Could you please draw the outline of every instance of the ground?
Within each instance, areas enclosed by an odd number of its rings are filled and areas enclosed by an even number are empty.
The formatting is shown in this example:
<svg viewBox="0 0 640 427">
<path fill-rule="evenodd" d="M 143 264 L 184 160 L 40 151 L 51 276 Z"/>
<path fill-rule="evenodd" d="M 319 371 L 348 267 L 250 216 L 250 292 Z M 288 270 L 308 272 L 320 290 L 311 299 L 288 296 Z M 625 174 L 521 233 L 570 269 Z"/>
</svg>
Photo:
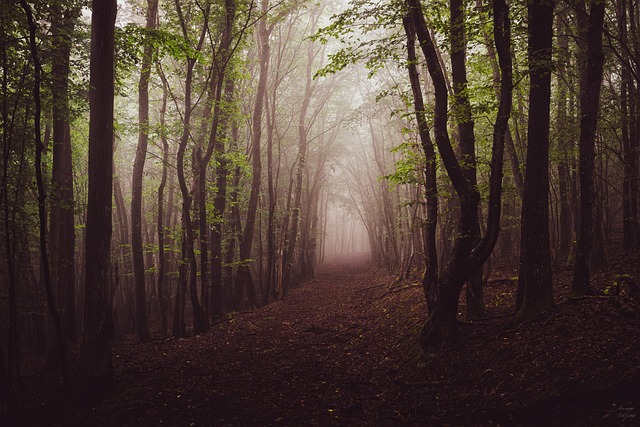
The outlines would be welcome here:
<svg viewBox="0 0 640 427">
<path fill-rule="evenodd" d="M 510 329 L 504 328 L 512 311 L 516 284 L 513 271 L 497 269 L 486 287 L 487 319 L 464 322 L 462 339 L 437 355 L 422 359 L 415 344 L 417 332 L 427 313 L 421 289 L 414 280 L 395 284 L 393 277 L 371 266 L 366 255 L 330 260 L 314 280 L 295 288 L 288 297 L 255 311 L 232 314 L 218 322 L 209 333 L 184 339 L 160 339 L 140 344 L 118 344 L 113 351 L 117 385 L 99 401 L 72 415 L 61 391 L 56 369 L 33 366 L 23 377 L 20 394 L 25 425 L 248 425 L 322 425 L 640 425 L 640 299 L 622 285 L 620 295 L 567 300 L 571 270 L 560 269 L 554 273 L 557 308 L 548 317 Z M 640 257 L 614 253 L 608 266 L 595 275 L 594 283 L 599 291 L 609 290 L 618 273 L 640 278 Z M 0 405 L 0 426 L 7 409 Z"/>
</svg>

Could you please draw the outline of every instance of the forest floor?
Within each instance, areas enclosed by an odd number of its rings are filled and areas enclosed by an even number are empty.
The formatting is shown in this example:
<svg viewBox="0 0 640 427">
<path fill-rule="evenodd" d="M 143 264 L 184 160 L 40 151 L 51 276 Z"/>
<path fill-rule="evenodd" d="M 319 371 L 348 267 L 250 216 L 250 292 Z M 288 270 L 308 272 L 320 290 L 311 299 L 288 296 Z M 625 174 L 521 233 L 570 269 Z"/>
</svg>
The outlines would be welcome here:
<svg viewBox="0 0 640 427">
<path fill-rule="evenodd" d="M 426 311 L 421 289 L 415 282 L 394 283 L 394 278 L 372 267 L 364 255 L 329 261 L 315 279 L 294 289 L 288 298 L 249 313 L 231 314 L 206 334 L 183 339 L 162 339 L 140 344 L 120 344 L 113 349 L 117 384 L 101 401 L 73 415 L 67 415 L 56 372 L 49 367 L 24 374 L 20 396 L 26 425 L 209 425 L 213 426 L 322 425 L 640 425 L 640 297 L 630 295 L 624 286 L 620 296 L 567 300 L 571 270 L 558 270 L 553 274 L 558 307 L 548 317 L 510 329 L 504 327 L 512 312 L 516 283 L 514 270 L 496 271 L 486 287 L 487 318 L 463 323 L 463 338 L 435 357 L 420 358 L 415 342 Z M 640 279 L 640 256 L 610 253 L 610 265 L 595 274 L 595 286 L 600 292 L 613 283 L 614 275 L 624 273 Z M 0 425 L 7 409 L 0 406 Z"/>
</svg>

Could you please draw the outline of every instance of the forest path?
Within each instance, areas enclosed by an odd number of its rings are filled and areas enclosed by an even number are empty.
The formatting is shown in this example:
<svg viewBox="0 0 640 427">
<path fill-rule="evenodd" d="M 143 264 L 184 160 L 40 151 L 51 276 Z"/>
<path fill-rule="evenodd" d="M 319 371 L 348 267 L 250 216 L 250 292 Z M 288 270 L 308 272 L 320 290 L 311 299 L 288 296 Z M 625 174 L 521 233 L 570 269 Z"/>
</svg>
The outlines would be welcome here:
<svg viewBox="0 0 640 427">
<path fill-rule="evenodd" d="M 119 390 L 97 407 L 76 419 L 80 424 L 97 419 L 113 424 L 248 425 L 340 425 L 373 422 L 377 424 L 396 425 L 406 420 L 406 411 L 400 411 L 400 390 L 397 375 L 402 366 L 397 345 L 407 333 L 407 312 L 392 316 L 387 301 L 376 298 L 393 279 L 373 269 L 366 255 L 340 257 L 326 264 L 315 279 L 292 290 L 288 297 L 253 312 L 236 314 L 205 335 L 129 346 L 116 350 L 116 370 L 120 383 Z"/>
<path fill-rule="evenodd" d="M 640 402 L 640 297 L 626 291 L 613 298 L 596 297 L 564 302 L 571 282 L 570 270 L 556 273 L 557 308 L 551 315 L 513 330 L 503 328 L 516 296 L 511 271 L 502 272 L 485 290 L 489 318 L 463 325 L 463 339 L 417 365 L 411 362 L 418 328 L 427 312 L 421 288 L 409 282 L 390 285 L 394 278 L 372 267 L 366 256 L 342 257 L 327 263 L 315 279 L 294 289 L 287 298 L 249 313 L 234 313 L 206 334 L 182 339 L 163 339 L 140 344 L 120 344 L 114 348 L 115 387 L 101 401 L 69 418 L 60 413 L 67 404 L 60 390 L 59 373 L 53 368 L 24 377 L 25 425 L 144 425 L 249 426 L 366 425 L 373 426 L 488 425 L 638 425 Z M 602 291 L 621 270 L 640 278 L 640 253 L 629 256 L 616 254 L 605 271 L 594 274 L 595 280 Z"/>
</svg>

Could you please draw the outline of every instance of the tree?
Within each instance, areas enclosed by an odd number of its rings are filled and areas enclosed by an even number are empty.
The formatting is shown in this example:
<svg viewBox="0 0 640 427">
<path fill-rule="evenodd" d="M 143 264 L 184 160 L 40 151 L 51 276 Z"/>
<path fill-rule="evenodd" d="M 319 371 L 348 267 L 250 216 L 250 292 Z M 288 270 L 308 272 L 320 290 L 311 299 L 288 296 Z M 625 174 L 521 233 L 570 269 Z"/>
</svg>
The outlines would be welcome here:
<svg viewBox="0 0 640 427">
<path fill-rule="evenodd" d="M 85 299 L 83 340 L 79 355 L 79 379 L 84 389 L 94 391 L 110 383 L 113 379 L 112 348 L 113 323 L 112 314 L 113 277 L 111 261 L 112 208 L 113 155 L 114 123 L 114 37 L 117 0 L 92 0 L 92 11 L 89 103 L 90 107 L 87 218 L 85 244 Z"/>
<path fill-rule="evenodd" d="M 532 0 L 528 5 L 528 52 L 530 87 L 529 92 L 529 110 L 526 167 L 521 220 L 521 247 L 518 288 L 516 306 L 517 314 L 514 320 L 518 322 L 537 317 L 549 311 L 554 305 L 552 288 L 551 259 L 549 236 L 549 205 L 548 201 L 549 187 L 549 144 L 552 49 L 554 1 L 542 0 Z"/>
<path fill-rule="evenodd" d="M 185 174 L 185 156 L 188 142 L 191 137 L 191 117 L 193 112 L 192 97 L 193 73 L 197 58 L 196 54 L 201 51 L 205 39 L 208 20 L 209 10 L 202 10 L 205 21 L 200 32 L 196 47 L 186 56 L 187 66 L 184 87 L 184 103 L 183 128 L 177 154 L 177 173 L 182 199 L 182 227 L 183 233 L 181 246 L 183 259 L 179 269 L 179 284 L 176 292 L 173 327 L 174 336 L 181 337 L 186 335 L 186 326 L 184 322 L 184 299 L 186 295 L 186 286 L 188 281 L 193 311 L 194 325 L 194 333 L 201 333 L 204 329 L 201 307 L 199 301 L 197 290 L 197 262 L 194 249 L 194 229 L 191 217 L 192 196 L 188 187 Z M 174 4 L 178 14 L 183 37 L 185 41 L 190 40 L 189 28 L 179 1 L 175 0 Z"/>
<path fill-rule="evenodd" d="M 21 5 L 25 12 L 29 28 L 29 45 L 34 68 L 34 102 L 35 108 L 34 115 L 35 153 L 35 167 L 38 197 L 39 237 L 39 250 L 46 295 L 47 307 L 53 320 L 62 374 L 65 387 L 69 388 L 70 384 L 66 345 L 60 316 L 55 304 L 46 236 L 47 231 L 46 196 L 42 166 L 42 155 L 44 148 L 41 133 L 41 116 L 42 112 L 41 95 L 41 66 L 36 39 L 37 28 L 31 8 L 25 0 L 21 0 Z"/>
<path fill-rule="evenodd" d="M 580 107 L 581 111 L 579 147 L 580 151 L 579 161 L 580 191 L 580 232 L 577 239 L 575 260 L 571 293 L 572 297 L 578 297 L 593 293 L 590 284 L 590 267 L 589 262 L 593 244 L 595 205 L 595 143 L 600 101 L 600 92 L 603 74 L 604 56 L 602 49 L 602 39 L 605 10 L 605 2 L 601 0 L 591 0 L 587 29 L 586 65 L 581 74 L 580 97 Z"/>
<path fill-rule="evenodd" d="M 236 5 L 234 0 L 226 0 L 222 22 L 220 39 L 218 48 L 213 54 L 213 75 L 210 82 L 209 95 L 213 97 L 213 115 L 211 129 L 207 146 L 197 149 L 196 156 L 198 160 L 197 191 L 197 204 L 199 216 L 200 246 L 200 266 L 203 330 L 208 329 L 210 312 L 210 305 L 209 289 L 215 273 L 221 271 L 215 263 L 220 259 L 218 251 L 220 247 L 216 241 L 211 243 L 216 255 L 212 253 L 211 276 L 208 271 L 209 259 L 209 224 L 207 212 L 207 172 L 215 148 L 219 151 L 223 148 L 219 141 L 222 137 L 220 130 L 226 125 L 223 119 L 223 98 L 227 69 L 233 53 L 232 44 L 234 36 L 233 32 L 236 15 Z M 220 280 L 215 286 L 217 290 L 221 288 L 221 273 L 215 280 Z M 223 211 L 224 209 L 219 200 L 215 210 Z M 223 188 L 225 184 L 219 176 L 219 182 Z M 221 298 L 220 294 L 216 291 L 215 298 Z M 221 175 L 226 171 L 220 170 Z M 226 188 L 221 191 L 226 192 Z"/>
<path fill-rule="evenodd" d="M 262 118 L 267 87 L 267 79 L 269 70 L 270 52 L 269 38 L 274 26 L 267 26 L 267 17 L 269 9 L 269 0 L 262 0 L 261 7 L 261 16 L 258 22 L 257 30 L 260 71 L 252 120 L 251 150 L 252 162 L 252 172 L 251 191 L 247 211 L 247 216 L 244 230 L 240 244 L 239 252 L 241 263 L 236 276 L 236 280 L 233 292 L 233 309 L 239 309 L 243 293 L 246 289 L 249 304 L 253 307 L 257 305 L 251 272 L 247 263 L 250 260 L 253 242 L 258 201 L 260 193 L 262 168 L 261 154 Z"/>
<path fill-rule="evenodd" d="M 52 24 L 51 33 L 55 35 L 52 40 L 51 88 L 52 118 L 53 124 L 52 134 L 53 156 L 51 182 L 51 219 L 49 244 L 51 255 L 53 285 L 57 293 L 58 305 L 61 310 L 66 338 L 71 342 L 76 342 L 76 332 L 75 237 L 74 200 L 71 138 L 70 131 L 70 106 L 69 93 L 70 59 L 72 36 L 80 11 L 79 5 L 75 3 L 63 6 L 58 2 L 52 2 L 51 7 L 51 18 Z"/>
<path fill-rule="evenodd" d="M 640 246 L 640 226 L 638 222 L 638 154 L 639 146 L 637 125 L 638 121 L 637 114 L 638 104 L 632 76 L 633 72 L 632 62 L 633 52 L 629 42 L 637 30 L 635 25 L 632 2 L 625 0 L 618 0 L 617 5 L 617 14 L 619 37 L 621 44 L 621 60 L 622 64 L 620 97 L 621 113 L 621 133 L 624 169 L 624 174 L 622 190 L 623 194 L 623 248 L 629 250 Z M 640 80 L 636 72 L 636 81 Z"/>
<path fill-rule="evenodd" d="M 452 148 L 447 129 L 448 91 L 446 82 L 433 39 L 430 35 L 420 1 L 416 0 L 407 0 L 408 11 L 420 43 L 435 90 L 434 138 L 444 165 L 456 193 L 460 210 L 454 244 L 447 263 L 438 275 L 425 274 L 423 278 L 429 311 L 429 316 L 421 331 L 420 341 L 424 351 L 430 351 L 458 337 L 457 305 L 461 289 L 472 273 L 482 266 L 491 253 L 498 237 L 501 211 L 503 161 L 505 136 L 511 109 L 512 80 L 510 50 L 510 22 L 506 3 L 498 0 L 494 1 L 494 33 L 501 71 L 501 91 L 496 123 L 494 128 L 491 163 L 489 205 L 486 233 L 479 242 L 474 237 L 479 199 L 478 191 L 467 178 Z"/>
<path fill-rule="evenodd" d="M 453 115 L 457 124 L 461 160 L 464 166 L 463 170 L 466 178 L 470 185 L 477 189 L 476 158 L 476 148 L 474 130 L 474 125 L 469 94 L 466 65 L 467 37 L 465 33 L 465 12 L 463 0 L 450 0 L 451 52 L 451 58 L 452 78 L 454 97 L 452 104 Z M 481 317 L 485 310 L 483 299 L 482 284 L 482 267 L 471 273 L 468 279 L 466 289 L 467 313 L 469 317 Z M 476 244 L 481 237 L 479 221 L 476 211 L 473 228 L 473 233 Z"/>
<path fill-rule="evenodd" d="M 138 144 L 134 162 L 132 178 L 131 221 L 132 244 L 131 253 L 134 275 L 136 306 L 136 329 L 139 340 L 146 340 L 150 338 L 150 334 L 146 311 L 145 272 L 143 254 L 142 229 L 142 192 L 144 167 L 146 158 L 149 135 L 149 82 L 151 71 L 153 49 L 150 34 L 146 34 L 144 38 L 140 75 L 138 89 L 138 115 L 139 123 Z M 157 24 L 158 0 L 147 0 L 146 25 L 146 31 L 153 31 Z"/>
<path fill-rule="evenodd" d="M 299 222 L 302 215 L 301 199 L 303 191 L 303 176 L 307 159 L 308 141 L 308 136 L 307 115 L 312 96 L 312 67 L 314 58 L 313 43 L 310 39 L 307 44 L 307 57 L 305 83 L 305 87 L 299 114 L 298 127 L 298 150 L 296 159 L 295 190 L 294 200 L 291 215 L 291 223 L 290 227 L 283 259 L 284 269 L 283 276 L 282 293 L 285 297 L 293 284 L 294 251 L 297 243 Z M 313 31 L 315 31 L 319 15 L 318 10 L 311 16 Z"/>
<path fill-rule="evenodd" d="M 167 136 L 166 121 L 165 119 L 166 115 L 168 95 L 168 88 L 165 79 L 162 79 L 163 89 L 162 105 L 159 114 L 160 118 L 162 150 L 162 172 L 161 181 L 158 188 L 158 197 L 157 201 L 158 205 L 157 223 L 158 243 L 158 265 L 157 288 L 158 298 L 161 315 L 161 331 L 163 335 L 166 335 L 168 327 L 167 322 L 167 295 L 166 286 L 167 282 L 165 278 L 167 266 L 165 243 L 164 195 L 167 182 L 167 174 L 169 159 L 169 144 Z"/>
</svg>

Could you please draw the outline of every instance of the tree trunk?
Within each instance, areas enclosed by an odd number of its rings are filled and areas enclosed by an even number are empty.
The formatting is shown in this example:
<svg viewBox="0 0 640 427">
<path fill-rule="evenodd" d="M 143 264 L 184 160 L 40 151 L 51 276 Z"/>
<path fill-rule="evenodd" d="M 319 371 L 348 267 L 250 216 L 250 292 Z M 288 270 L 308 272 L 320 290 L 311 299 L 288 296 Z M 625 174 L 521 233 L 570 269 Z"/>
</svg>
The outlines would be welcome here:
<svg viewBox="0 0 640 427">
<path fill-rule="evenodd" d="M 92 7 L 90 77 L 89 97 L 90 113 L 88 179 L 88 196 L 86 230 L 85 279 L 85 298 L 83 342 L 79 356 L 79 370 L 80 378 L 88 390 L 98 390 L 112 381 L 113 375 L 111 344 L 113 330 L 112 311 L 112 294 L 113 290 L 111 262 L 113 152 L 114 129 L 113 125 L 114 87 L 114 33 L 117 4 L 115 0 L 93 0 Z"/>
<path fill-rule="evenodd" d="M 70 385 L 70 379 L 67 358 L 67 346 L 64 338 L 61 319 L 55 305 L 52 281 L 50 271 L 49 257 L 47 249 L 47 219 L 45 202 L 46 198 L 42 168 L 42 154 L 45 148 L 42 141 L 41 132 L 41 65 L 36 38 L 37 29 L 31 8 L 25 0 L 21 0 L 21 5 L 27 17 L 29 28 L 29 45 L 34 68 L 34 103 L 35 107 L 34 116 L 35 146 L 35 165 L 38 199 L 39 237 L 39 250 L 46 295 L 47 308 L 53 320 L 64 386 L 68 389 Z"/>
<path fill-rule="evenodd" d="M 629 61 L 629 55 L 627 49 L 622 49 L 623 60 L 620 98 L 621 108 L 621 134 L 624 169 L 623 184 L 623 248 L 627 250 L 637 248 L 640 235 L 640 227 L 638 223 L 638 160 L 637 143 L 634 137 L 636 133 L 633 129 L 636 125 L 634 117 L 636 101 L 634 97 L 634 90 Z M 633 20 L 633 16 L 628 17 L 627 0 L 619 0 L 618 4 L 617 17 L 621 42 L 628 46 L 628 19 Z"/>
<path fill-rule="evenodd" d="M 131 250 L 134 278 L 136 309 L 136 329 L 139 340 L 144 341 L 150 339 L 150 333 L 147 316 L 146 307 L 145 273 L 142 232 L 142 200 L 144 167 L 146 159 L 149 135 L 149 85 L 153 47 L 148 33 L 143 40 L 144 44 L 138 88 L 138 124 L 139 128 L 138 141 L 133 169 L 132 178 L 131 220 L 132 244 Z M 156 28 L 158 17 L 158 0 L 147 0 L 146 23 L 146 29 L 151 32 Z"/>
<path fill-rule="evenodd" d="M 6 348 L 3 352 L 0 361 L 0 369 L 2 369 L 2 379 L 3 393 L 6 398 L 7 410 L 9 421 L 18 424 L 20 416 L 16 399 L 16 391 L 14 385 L 14 373 L 17 380 L 20 376 L 19 326 L 17 320 L 17 303 L 16 299 L 17 281 L 15 239 L 16 226 L 15 221 L 15 212 L 10 206 L 8 184 L 10 165 L 9 155 L 5 154 L 3 158 L 2 169 L 2 180 L 0 184 L 0 204 L 3 208 L 4 238 L 3 242 L 5 253 L 7 284 L 6 282 L 8 302 L 8 335 L 6 341 Z M 9 117 L 8 92 L 8 66 L 7 49 L 6 45 L 1 47 L 2 51 L 2 92 L 3 96 L 2 109 L 2 131 L 3 153 L 10 152 L 13 132 Z"/>
<path fill-rule="evenodd" d="M 558 139 L 558 146 L 560 157 L 557 169 L 559 184 L 559 203 L 560 207 L 559 220 L 559 239 L 556 262 L 561 265 L 565 264 L 573 243 L 573 228 L 571 212 L 569 188 L 570 174 L 568 163 L 568 158 L 571 147 L 567 110 L 567 74 L 566 69 L 570 62 L 569 41 L 569 29 L 563 16 L 559 14 L 556 19 L 558 28 L 562 28 L 558 37 L 558 58 L 557 72 L 558 76 L 557 105 L 557 115 L 556 124 Z"/>
<path fill-rule="evenodd" d="M 222 316 L 224 307 L 223 288 L 223 253 L 222 249 L 224 217 L 226 209 L 227 199 L 227 181 L 229 174 L 229 162 L 226 155 L 226 151 L 223 134 L 227 133 L 232 112 L 227 110 L 223 114 L 221 122 L 221 135 L 217 138 L 215 150 L 215 156 L 217 165 L 216 172 L 216 187 L 217 191 L 214 200 L 215 216 L 211 230 L 211 269 L 212 291 L 212 315 L 215 317 Z M 227 78 L 225 90 L 225 100 L 229 106 L 234 104 L 235 79 L 231 78 Z"/>
<path fill-rule="evenodd" d="M 69 66 L 72 34 L 80 11 L 79 8 L 61 9 L 59 5 L 52 4 L 52 33 L 59 36 L 53 38 L 53 60 L 51 69 L 53 129 L 53 156 L 51 192 L 51 221 L 49 246 L 51 254 L 53 286 L 56 292 L 59 308 L 62 313 L 65 335 L 70 342 L 75 342 L 77 338 L 76 323 L 75 247 L 74 199 L 69 110 L 69 95 L 68 90 L 70 70 Z"/>
<path fill-rule="evenodd" d="M 287 295 L 289 290 L 294 284 L 294 274 L 293 270 L 294 260 L 294 253 L 297 245 L 298 227 L 302 214 L 302 206 L 301 202 L 303 189 L 303 178 L 308 150 L 307 134 L 308 130 L 306 125 L 307 113 L 311 99 L 312 91 L 312 80 L 313 44 L 310 39 L 307 44 L 307 56 L 305 89 L 300 109 L 300 113 L 298 123 L 298 151 L 296 161 L 295 190 L 293 205 L 291 212 L 291 224 L 287 240 L 283 262 L 284 266 L 282 294 L 283 297 Z"/>
<path fill-rule="evenodd" d="M 420 2 L 416 0 L 407 0 L 410 15 L 426 60 L 428 69 L 434 84 L 436 102 L 434 120 L 434 128 L 435 140 L 449 177 L 458 196 L 459 212 L 457 235 L 448 263 L 436 283 L 436 290 L 431 293 L 430 315 L 422 329 L 420 339 L 423 350 L 429 351 L 456 337 L 458 329 L 457 320 L 457 307 L 459 294 L 464 283 L 474 271 L 480 268 L 492 251 L 498 236 L 501 210 L 502 172 L 505 134 L 511 108 L 511 91 L 510 24 L 507 4 L 502 1 L 494 1 L 494 33 L 502 71 L 500 104 L 494 132 L 490 186 L 489 208 L 486 234 L 474 248 L 474 231 L 477 224 L 477 214 L 479 195 L 474 186 L 468 180 L 457 159 L 450 143 L 447 128 L 447 87 L 434 44 L 426 25 Z"/>
<path fill-rule="evenodd" d="M 267 13 L 269 9 L 269 0 L 262 0 L 261 11 L 262 15 L 258 23 L 258 35 L 260 72 L 252 121 L 251 153 L 252 159 L 252 186 L 248 205 L 246 223 L 240 246 L 239 254 L 241 263 L 237 273 L 233 294 L 233 308 L 237 310 L 242 302 L 243 291 L 246 291 L 250 306 L 254 308 L 257 304 L 251 272 L 247 263 L 251 257 L 254 235 L 256 216 L 260 192 L 262 168 L 261 161 L 261 149 L 262 117 L 267 86 L 270 56 L 270 45 L 269 40 L 270 32 L 267 28 Z"/>
<path fill-rule="evenodd" d="M 163 92 L 162 105 L 160 111 L 161 140 L 163 149 L 162 154 L 162 175 L 160 184 L 158 190 L 158 197 L 157 201 L 158 205 L 157 225 L 158 241 L 158 274 L 156 284 L 161 317 L 161 331 L 163 336 L 167 334 L 168 327 L 167 320 L 166 282 L 165 279 L 167 265 L 165 251 L 165 231 L 164 208 L 164 192 L 167 181 L 167 173 L 169 165 L 169 145 L 165 126 L 166 126 L 165 116 L 167 107 L 168 92 L 168 88 L 166 83 L 163 78 Z"/>
<path fill-rule="evenodd" d="M 194 333 L 201 333 L 205 329 L 202 318 L 202 312 L 197 291 L 197 262 L 194 247 L 194 235 L 191 215 L 192 197 L 187 186 L 184 163 L 185 155 L 190 136 L 190 124 L 193 107 L 192 102 L 192 90 L 193 70 L 197 59 L 188 56 L 184 89 L 184 103 L 183 130 L 180 140 L 177 155 L 177 174 L 182 197 L 182 225 L 183 229 L 182 250 L 183 261 L 180 266 L 180 283 L 177 290 L 174 317 L 174 329 L 173 334 L 178 337 L 186 335 L 186 327 L 184 323 L 183 303 L 186 292 L 186 287 L 188 283 L 193 312 Z M 175 0 L 174 4 L 179 17 L 184 39 L 189 40 L 188 28 L 179 1 Z M 205 15 L 205 21 L 195 50 L 200 52 L 206 35 L 208 11 L 204 11 Z"/>
<path fill-rule="evenodd" d="M 591 0 L 588 21 L 586 54 L 587 58 L 586 68 L 582 72 L 580 88 L 580 109 L 581 113 L 579 146 L 580 206 L 580 232 L 577 239 L 576 252 L 571 293 L 571 297 L 579 297 L 593 293 L 590 283 L 590 259 L 593 243 L 594 219 L 596 198 L 595 189 L 595 142 L 599 108 L 600 94 L 603 74 L 604 56 L 602 49 L 602 39 L 605 10 L 605 2 L 598 0 Z"/>
<path fill-rule="evenodd" d="M 528 139 L 525 180 L 521 221 L 521 247 L 519 281 L 516 308 L 518 312 L 514 320 L 518 322 L 537 317 L 549 311 L 554 306 L 551 271 L 551 259 L 549 237 L 549 209 L 548 205 L 549 183 L 549 158 L 550 96 L 554 1 L 534 0 L 528 4 L 528 56 L 530 72 Z"/>
<path fill-rule="evenodd" d="M 415 31 L 412 20 L 407 15 L 404 19 L 405 32 L 407 36 L 408 65 L 409 75 L 413 96 L 416 118 L 421 145 L 425 155 L 425 189 L 427 217 L 424 226 L 425 240 L 424 244 L 425 258 L 425 269 L 422 279 L 423 290 L 430 312 L 435 310 L 435 303 L 438 298 L 437 288 L 438 272 L 438 263 L 436 243 L 436 235 L 438 215 L 438 204 L 435 148 L 431 139 L 425 113 L 425 109 L 417 64 L 415 41 Z"/>
<path fill-rule="evenodd" d="M 465 14 L 462 0 L 450 0 L 451 28 L 451 62 L 454 97 L 452 108 L 457 124 L 460 143 L 460 151 L 466 179 L 473 187 L 477 186 L 474 125 L 468 91 L 468 85 L 466 69 L 466 55 Z M 471 272 L 468 278 L 466 288 L 466 313 L 468 318 L 476 318 L 484 316 L 485 308 L 483 299 L 482 278 L 482 265 L 476 270 Z M 480 227 L 477 212 L 475 212 L 473 231 L 473 238 L 476 244 L 481 239 Z"/>
</svg>

